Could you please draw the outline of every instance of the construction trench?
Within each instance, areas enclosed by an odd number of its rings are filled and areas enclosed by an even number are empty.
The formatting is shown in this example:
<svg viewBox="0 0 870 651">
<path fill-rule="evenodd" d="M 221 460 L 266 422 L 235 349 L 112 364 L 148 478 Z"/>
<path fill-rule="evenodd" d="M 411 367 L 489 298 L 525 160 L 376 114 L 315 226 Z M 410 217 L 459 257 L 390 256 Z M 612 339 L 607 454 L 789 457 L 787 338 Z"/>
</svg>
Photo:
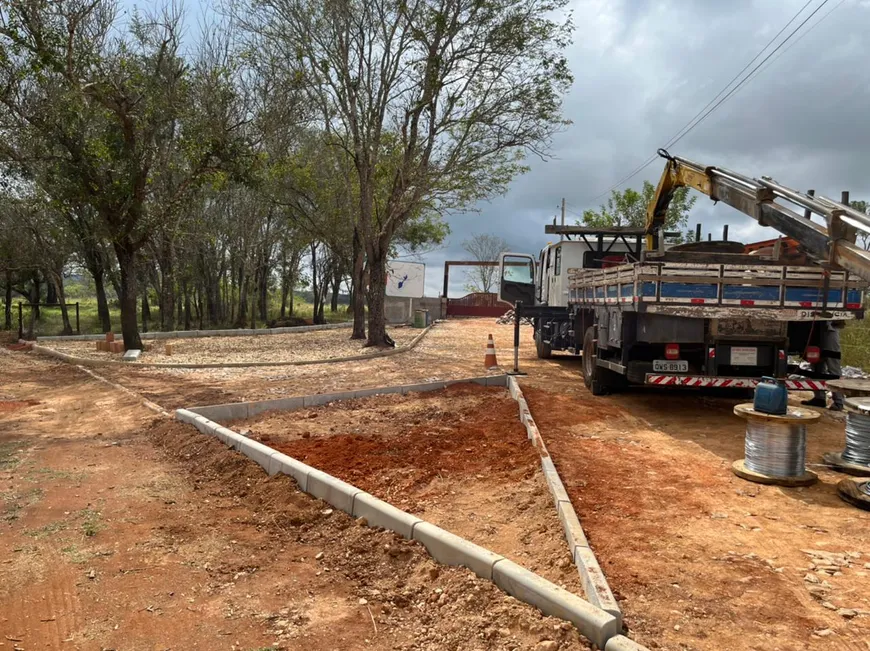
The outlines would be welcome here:
<svg viewBox="0 0 870 651">
<path fill-rule="evenodd" d="M 506 559 L 581 597 L 588 597 L 579 566 L 565 566 L 571 554 L 543 460 L 549 460 L 561 481 L 564 502 L 575 507 L 586 543 L 606 576 L 629 637 L 651 648 L 821 648 L 835 640 L 845 648 L 859 648 L 868 632 L 867 514 L 839 500 L 836 488 L 843 476 L 821 465 L 823 454 L 844 449 L 843 420 L 828 414 L 808 430 L 806 460 L 820 480 L 807 488 L 785 488 L 748 483 L 731 474 L 730 463 L 743 457 L 744 423 L 731 413 L 737 400 L 702 394 L 668 394 L 669 409 L 662 409 L 663 393 L 644 392 L 609 398 L 591 398 L 578 378 L 576 362 L 568 358 L 539 363 L 524 344 L 521 361 L 529 376 L 520 380 L 525 404 L 534 418 L 532 428 L 521 426 L 522 404 L 514 401 L 504 386 L 470 388 L 466 383 L 415 394 L 413 385 L 432 384 L 434 378 L 474 376 L 491 322 L 437 325 L 412 353 L 343 367 L 341 383 L 327 366 L 268 370 L 259 379 L 246 369 L 218 370 L 99 368 L 96 372 L 168 409 L 227 403 L 225 410 L 196 409 L 231 430 L 248 434 L 238 444 L 263 442 L 276 452 L 299 461 Z M 505 329 L 494 330 L 503 367 L 509 338 Z M 265 411 L 231 409 L 232 402 L 265 402 Z M 416 442 L 407 432 L 430 433 L 438 447 Z M 530 429 L 546 444 L 546 457 L 527 440 Z M 405 394 L 374 395 L 383 386 L 405 386 Z M 320 394 L 346 394 L 303 399 L 299 386 Z M 504 517 L 513 501 L 522 507 L 511 522 Z M 352 458 L 348 443 L 365 451 L 365 461 Z M 572 641 L 557 636 L 557 648 L 574 648 Z M 509 544 L 531 528 L 527 543 Z M 278 396 L 269 389 L 277 382 L 285 385 Z M 384 478 L 370 472 L 376 466 L 387 469 Z M 436 449 L 443 450 L 443 460 L 431 459 Z M 456 407 L 458 416 L 451 420 L 448 407 Z"/>
</svg>

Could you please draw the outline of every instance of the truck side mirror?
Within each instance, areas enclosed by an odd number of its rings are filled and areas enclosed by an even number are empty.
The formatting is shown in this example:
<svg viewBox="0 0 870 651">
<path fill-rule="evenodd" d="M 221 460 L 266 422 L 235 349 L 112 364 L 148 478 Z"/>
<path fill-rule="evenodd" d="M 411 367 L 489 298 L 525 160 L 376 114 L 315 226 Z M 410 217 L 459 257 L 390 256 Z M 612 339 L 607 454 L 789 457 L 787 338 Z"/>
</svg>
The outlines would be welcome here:
<svg viewBox="0 0 870 651">
<path fill-rule="evenodd" d="M 527 254 L 515 253 L 501 253 L 499 259 L 499 300 L 514 305 L 520 300 L 525 306 L 531 306 L 535 304 L 535 261 L 533 257 Z"/>
</svg>

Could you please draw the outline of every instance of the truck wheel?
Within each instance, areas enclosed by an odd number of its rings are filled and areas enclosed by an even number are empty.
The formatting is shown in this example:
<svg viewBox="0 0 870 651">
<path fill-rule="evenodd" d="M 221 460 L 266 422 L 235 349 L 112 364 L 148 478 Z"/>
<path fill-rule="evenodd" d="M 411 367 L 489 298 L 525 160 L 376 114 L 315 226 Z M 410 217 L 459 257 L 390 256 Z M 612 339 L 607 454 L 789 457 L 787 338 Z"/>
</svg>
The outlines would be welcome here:
<svg viewBox="0 0 870 651">
<path fill-rule="evenodd" d="M 586 331 L 584 336 L 583 345 L 582 366 L 585 386 L 596 396 L 609 394 L 610 388 L 606 381 L 606 369 L 597 366 L 596 361 L 595 338 L 595 330 L 594 326 L 590 326 Z"/>
<path fill-rule="evenodd" d="M 542 333 L 540 329 L 535 334 L 535 340 L 537 355 L 538 359 L 549 359 L 552 355 L 552 349 L 549 343 L 544 342 L 542 338 Z"/>
</svg>

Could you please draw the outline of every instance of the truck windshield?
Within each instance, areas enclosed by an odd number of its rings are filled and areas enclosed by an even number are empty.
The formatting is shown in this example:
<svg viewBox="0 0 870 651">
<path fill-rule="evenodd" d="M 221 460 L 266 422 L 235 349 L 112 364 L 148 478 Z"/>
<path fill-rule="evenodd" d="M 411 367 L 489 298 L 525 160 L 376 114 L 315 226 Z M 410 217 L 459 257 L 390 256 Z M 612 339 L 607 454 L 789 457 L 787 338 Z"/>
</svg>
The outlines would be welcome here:
<svg viewBox="0 0 870 651">
<path fill-rule="evenodd" d="M 512 282 L 530 284 L 534 282 L 534 276 L 533 263 L 528 257 L 514 256 L 506 256 L 504 258 L 504 267 L 503 276 L 504 280 Z"/>
</svg>

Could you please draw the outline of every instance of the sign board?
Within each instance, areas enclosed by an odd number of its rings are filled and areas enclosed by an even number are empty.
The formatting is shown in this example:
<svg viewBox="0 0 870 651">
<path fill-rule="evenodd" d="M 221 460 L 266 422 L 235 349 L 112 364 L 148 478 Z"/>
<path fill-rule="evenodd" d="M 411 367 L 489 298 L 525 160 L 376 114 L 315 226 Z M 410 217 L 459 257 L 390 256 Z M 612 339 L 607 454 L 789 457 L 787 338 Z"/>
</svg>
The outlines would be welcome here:
<svg viewBox="0 0 870 651">
<path fill-rule="evenodd" d="M 421 263 L 398 261 L 388 261 L 386 265 L 387 275 L 386 296 L 413 298 L 422 298 L 424 294 L 425 276 L 425 264 Z"/>
</svg>

